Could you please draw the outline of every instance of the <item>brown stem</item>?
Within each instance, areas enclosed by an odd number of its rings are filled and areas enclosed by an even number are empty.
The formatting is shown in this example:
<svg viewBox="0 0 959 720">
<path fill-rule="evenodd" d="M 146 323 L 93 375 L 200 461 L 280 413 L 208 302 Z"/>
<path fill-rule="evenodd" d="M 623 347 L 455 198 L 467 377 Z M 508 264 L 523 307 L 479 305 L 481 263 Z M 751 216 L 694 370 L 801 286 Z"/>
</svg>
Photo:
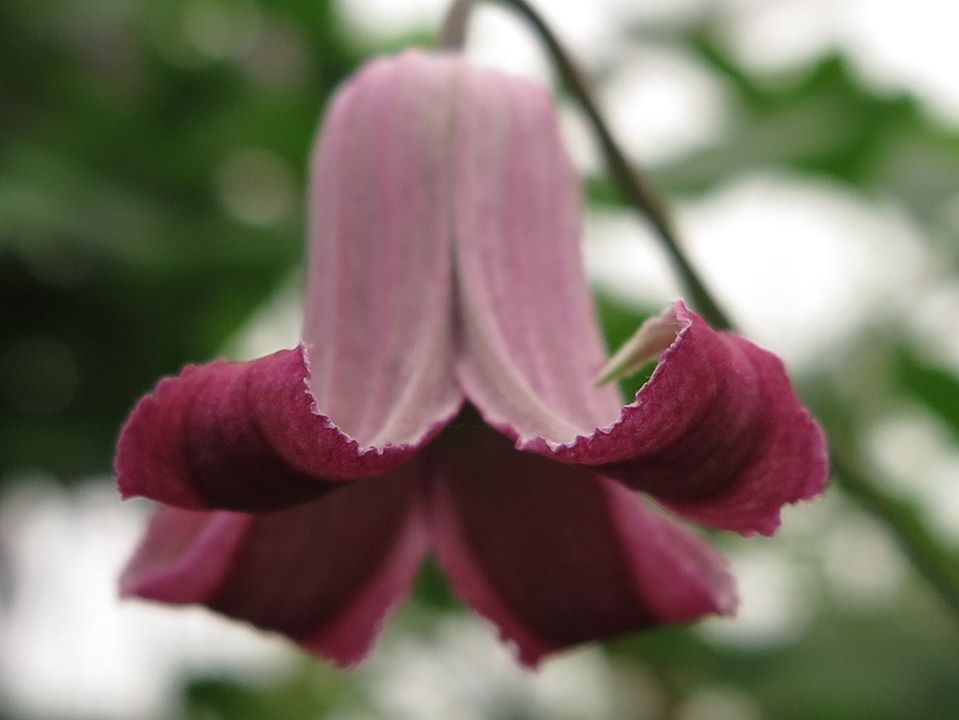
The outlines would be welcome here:
<svg viewBox="0 0 959 720">
<path fill-rule="evenodd" d="M 466 29 L 470 15 L 474 5 L 474 0 L 455 0 L 448 10 L 439 35 L 439 47 L 448 50 L 455 50 L 462 49 L 465 43 Z"/>
</svg>

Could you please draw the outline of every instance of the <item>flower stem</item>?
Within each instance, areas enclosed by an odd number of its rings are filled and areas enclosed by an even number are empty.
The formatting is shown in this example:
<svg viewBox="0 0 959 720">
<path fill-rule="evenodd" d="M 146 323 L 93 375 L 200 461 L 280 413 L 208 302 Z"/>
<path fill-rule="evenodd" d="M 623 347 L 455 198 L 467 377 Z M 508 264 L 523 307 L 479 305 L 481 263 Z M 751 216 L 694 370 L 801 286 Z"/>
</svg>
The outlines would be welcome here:
<svg viewBox="0 0 959 720">
<path fill-rule="evenodd" d="M 474 5 L 474 0 L 455 0 L 448 9 L 440 31 L 438 44 L 442 48 L 448 50 L 457 50 L 462 49 L 465 43 L 466 29 L 470 15 Z"/>
<path fill-rule="evenodd" d="M 689 293 L 691 303 L 716 329 L 735 329 L 735 324 L 706 286 L 683 251 L 665 204 L 618 145 L 600 111 L 585 77 L 541 15 L 525 0 L 489 0 L 512 8 L 528 22 L 543 42 L 556 65 L 567 88 L 579 103 L 595 134 L 611 174 L 629 204 L 651 223 Z M 866 512 L 879 521 L 896 540 L 915 570 L 922 576 L 959 621 L 959 576 L 924 525 L 909 508 L 882 492 L 854 462 L 849 461 L 845 452 L 834 444 L 830 455 L 834 481 Z M 443 25 L 441 44 L 445 49 L 461 49 L 465 41 L 465 31 L 471 11 L 476 4 L 474 0 L 454 0 Z"/>
</svg>

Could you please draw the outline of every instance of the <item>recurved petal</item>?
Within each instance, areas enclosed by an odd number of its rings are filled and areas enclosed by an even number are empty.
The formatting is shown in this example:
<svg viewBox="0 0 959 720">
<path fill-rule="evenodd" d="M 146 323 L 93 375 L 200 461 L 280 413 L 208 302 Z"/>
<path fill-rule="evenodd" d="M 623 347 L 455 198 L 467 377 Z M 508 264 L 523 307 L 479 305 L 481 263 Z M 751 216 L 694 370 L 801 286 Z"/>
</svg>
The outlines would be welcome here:
<svg viewBox="0 0 959 720">
<path fill-rule="evenodd" d="M 199 512 L 163 507 L 156 512 L 142 542 L 121 579 L 121 594 L 173 604 L 200 604 L 265 630 L 283 633 L 310 650 L 347 667 L 363 658 L 371 646 L 387 613 L 406 596 L 429 541 L 416 488 L 418 468 L 407 466 L 392 475 L 346 484 L 318 500 L 277 512 L 252 515 L 228 512 Z"/>
<path fill-rule="evenodd" d="M 796 397 L 780 359 L 741 337 L 714 330 L 679 301 L 669 311 L 647 323 L 627 346 L 625 356 L 613 360 L 622 364 L 660 357 L 655 372 L 614 424 L 560 444 L 547 437 L 523 438 L 522 429 L 502 427 L 522 448 L 565 462 L 594 466 L 598 471 L 652 494 L 676 512 L 705 525 L 741 532 L 771 534 L 778 526 L 781 506 L 821 494 L 828 476 L 825 442 L 822 432 Z"/>
<path fill-rule="evenodd" d="M 456 592 L 473 608 L 497 624 L 504 638 L 518 645 L 520 661 L 535 666 L 542 656 L 570 645 L 629 633 L 660 624 L 686 622 L 708 613 L 732 613 L 736 604 L 735 591 L 724 560 L 701 540 L 644 504 L 634 492 L 586 468 L 564 465 L 513 449 L 508 441 L 487 429 L 452 427 L 431 450 L 436 461 L 431 494 L 433 542 L 440 561 Z"/>
<path fill-rule="evenodd" d="M 364 448 L 318 409 L 308 388 L 308 366 L 304 346 L 244 363 L 217 362 L 188 367 L 175 377 L 162 380 L 153 393 L 140 400 L 121 432 L 115 466 L 122 496 L 142 495 L 181 508 L 255 511 L 274 510 L 320 496 L 343 480 L 381 475 L 409 459 L 446 421 L 438 416 L 421 437 L 410 443 Z"/>
</svg>

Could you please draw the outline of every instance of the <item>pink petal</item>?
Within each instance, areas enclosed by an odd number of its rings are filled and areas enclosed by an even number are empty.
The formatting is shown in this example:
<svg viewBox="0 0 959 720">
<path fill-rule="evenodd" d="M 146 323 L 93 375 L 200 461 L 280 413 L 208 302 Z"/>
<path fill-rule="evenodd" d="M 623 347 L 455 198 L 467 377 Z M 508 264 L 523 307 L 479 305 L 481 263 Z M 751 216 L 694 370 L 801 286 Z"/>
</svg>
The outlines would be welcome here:
<svg viewBox="0 0 959 720">
<path fill-rule="evenodd" d="M 561 445 L 542 437 L 518 441 L 523 448 L 565 462 L 589 465 L 636 488 L 654 494 L 670 508 L 700 523 L 737 532 L 772 534 L 779 526 L 781 506 L 820 495 L 829 476 L 824 435 L 795 395 L 779 358 L 736 335 L 716 332 L 679 302 L 642 328 L 632 349 L 637 358 L 662 356 L 653 375 L 615 424 Z M 516 437 L 521 437 L 519 430 L 506 429 Z"/>
<path fill-rule="evenodd" d="M 283 633 L 307 648 L 346 667 L 365 657 L 386 615 L 407 593 L 429 543 L 416 489 L 420 468 L 408 465 L 393 475 L 343 485 L 321 499 L 279 512 L 253 515 L 227 512 L 198 512 L 162 507 L 156 512 L 142 543 L 121 579 L 121 594 L 175 604 L 197 603 L 264 629 Z"/>
<path fill-rule="evenodd" d="M 282 351 L 252 362 L 238 363 L 215 362 L 186 368 L 179 376 L 162 380 L 154 392 L 140 400 L 121 433 L 115 465 L 122 496 L 143 495 L 174 506 L 197 509 L 274 510 L 322 495 L 342 480 L 379 475 L 408 460 L 418 450 L 418 444 L 389 445 L 382 448 L 363 447 L 317 409 L 307 387 L 308 371 L 304 348 Z M 438 419 L 417 442 L 427 442 L 444 424 Z"/>
<path fill-rule="evenodd" d="M 311 386 L 319 408 L 362 445 L 417 442 L 438 420 L 455 414 L 463 398 L 454 376 L 450 206 L 453 158 L 456 85 L 462 62 L 451 57 L 432 57 L 420 52 L 407 52 L 397 57 L 371 62 L 334 98 L 312 161 L 310 235 L 306 312 L 303 337 L 311 346 Z"/>
<path fill-rule="evenodd" d="M 493 423 L 515 426 L 525 436 L 541 435 L 564 441 L 615 420 L 622 403 L 613 387 L 596 387 L 594 381 L 606 360 L 596 321 L 592 297 L 583 273 L 580 244 L 580 187 L 563 148 L 551 100 L 544 90 L 528 82 L 487 71 L 474 71 L 465 78 L 461 91 L 460 130 L 455 221 L 462 350 L 458 370 L 465 393 Z"/>
<path fill-rule="evenodd" d="M 496 623 L 505 639 L 517 643 L 521 662 L 534 666 L 543 655 L 573 644 L 625 634 L 660 624 L 689 621 L 707 613 L 732 613 L 736 603 L 735 592 L 723 559 L 700 540 L 642 503 L 630 490 L 585 468 L 555 463 L 535 455 L 518 452 L 491 430 L 475 427 L 452 427 L 431 451 L 437 461 L 432 490 L 433 541 L 441 562 L 457 593 L 479 612 Z"/>
</svg>

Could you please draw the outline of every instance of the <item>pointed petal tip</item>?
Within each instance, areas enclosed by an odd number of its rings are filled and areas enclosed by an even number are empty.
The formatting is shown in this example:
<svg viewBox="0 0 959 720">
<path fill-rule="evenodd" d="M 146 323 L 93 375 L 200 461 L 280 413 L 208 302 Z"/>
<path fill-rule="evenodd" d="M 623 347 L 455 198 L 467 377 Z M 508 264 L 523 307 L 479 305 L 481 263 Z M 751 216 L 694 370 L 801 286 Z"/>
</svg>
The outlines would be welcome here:
<svg viewBox="0 0 959 720">
<path fill-rule="evenodd" d="M 677 300 L 662 313 L 643 322 L 637 330 L 613 355 L 600 372 L 596 385 L 629 376 L 639 370 L 645 363 L 658 357 L 665 352 L 677 341 L 692 322 L 687 316 L 688 310 L 682 300 Z"/>
<path fill-rule="evenodd" d="M 117 598 L 121 600 L 127 600 L 134 599 L 140 596 L 137 586 L 133 583 L 121 576 L 116 588 L 117 594 Z"/>
<path fill-rule="evenodd" d="M 135 600 L 161 603 L 169 601 L 162 590 L 162 581 L 159 585 L 148 578 L 129 577 L 125 572 L 119 580 L 117 587 L 117 598 L 122 601 L 128 601 Z"/>
<path fill-rule="evenodd" d="M 728 618 L 733 618 L 737 615 L 741 602 L 741 598 L 735 583 L 730 575 L 730 582 L 728 587 L 721 593 L 717 595 L 717 599 L 716 606 L 714 611 L 717 616 Z"/>
</svg>

